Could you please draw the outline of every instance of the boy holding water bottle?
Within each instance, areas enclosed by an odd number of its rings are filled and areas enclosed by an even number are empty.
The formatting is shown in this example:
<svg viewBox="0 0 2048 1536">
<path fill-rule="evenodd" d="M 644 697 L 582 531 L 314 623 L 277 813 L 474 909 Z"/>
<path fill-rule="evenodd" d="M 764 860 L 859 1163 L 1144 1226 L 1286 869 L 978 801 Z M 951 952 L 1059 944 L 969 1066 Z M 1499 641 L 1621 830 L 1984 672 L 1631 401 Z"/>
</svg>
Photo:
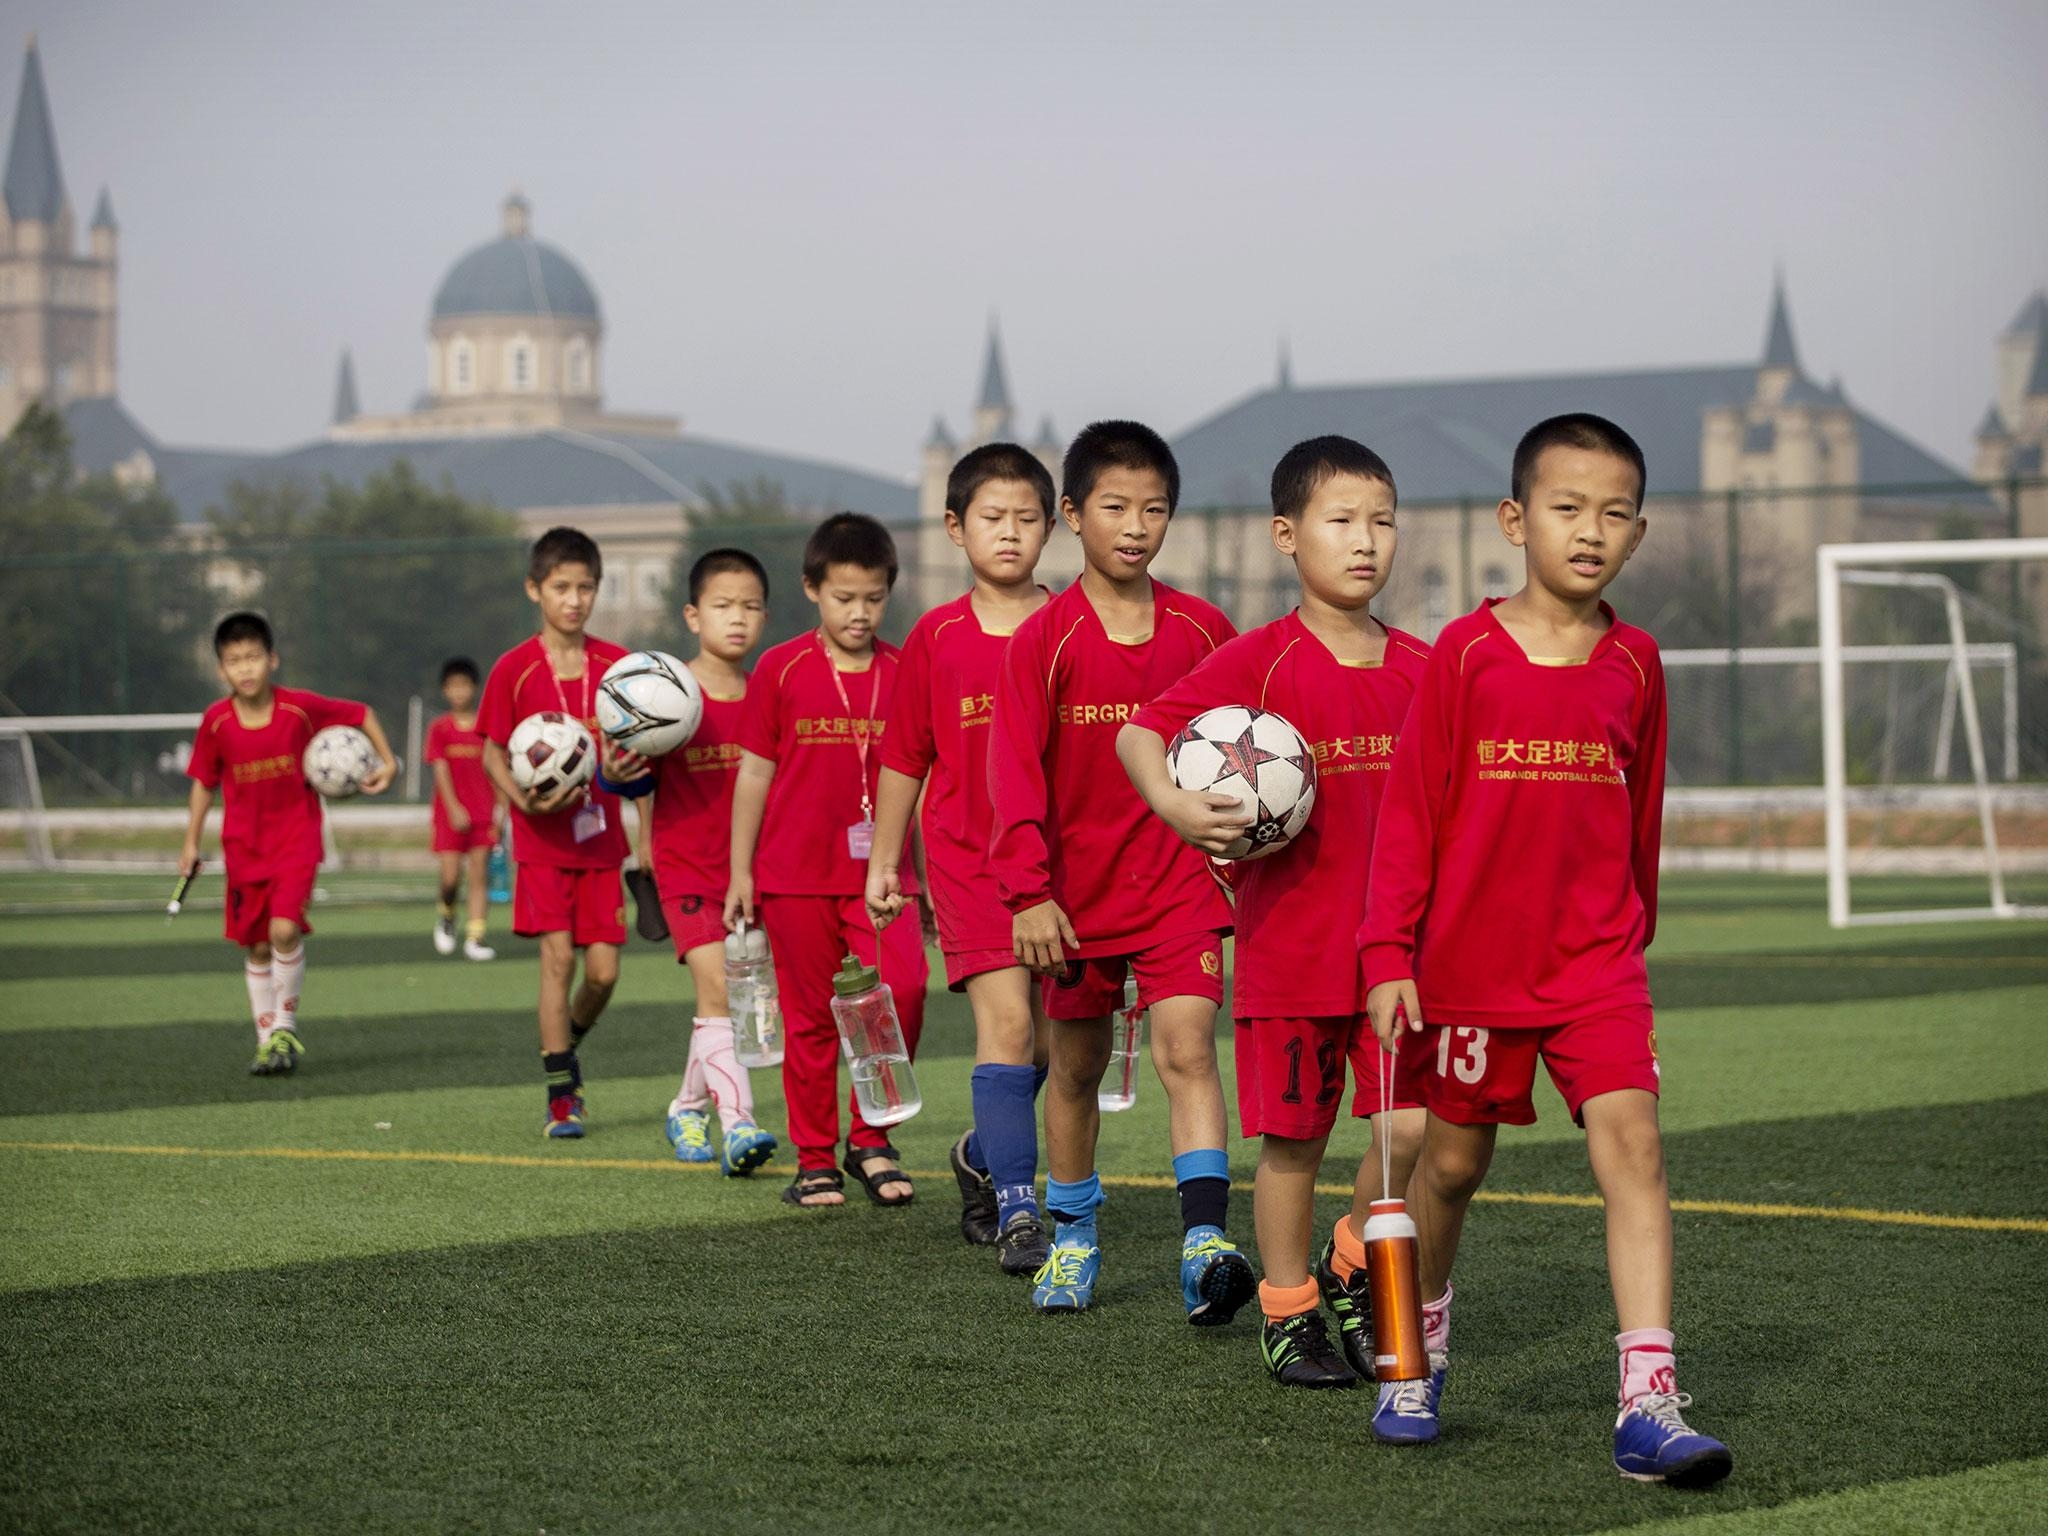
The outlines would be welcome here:
<svg viewBox="0 0 2048 1536">
<path fill-rule="evenodd" d="M 948 481 L 945 518 L 948 535 L 966 554 L 974 582 L 969 592 L 924 614 L 907 639 L 893 722 L 883 741 L 875 843 L 866 886 L 870 913 L 879 924 L 893 921 L 905 904 L 899 872 L 913 814 L 923 793 L 922 829 L 927 883 L 950 988 L 967 996 L 975 1020 L 976 1042 L 972 1079 L 973 1125 L 953 1146 L 950 1162 L 963 1197 L 961 1231 L 969 1243 L 995 1246 L 1004 1273 L 1031 1275 L 1045 1262 L 1049 1246 L 1036 1201 L 1037 1143 L 1036 1095 L 1043 1078 L 1036 982 L 1012 952 L 1010 919 L 987 866 L 991 806 L 986 761 L 1001 658 L 1015 629 L 1050 598 L 1034 579 L 1054 503 L 1051 479 L 1042 464 L 1023 447 L 998 441 L 977 447 L 955 464 Z"/>
<path fill-rule="evenodd" d="M 1235 1052 L 1242 1134 L 1261 1137 L 1253 1216 L 1261 1262 L 1262 1355 L 1276 1382 L 1300 1388 L 1350 1388 L 1375 1374 L 1363 1234 L 1371 1202 L 1382 1195 L 1382 1146 L 1389 1144 L 1388 1194 L 1405 1192 L 1421 1137 L 1423 1114 L 1412 1088 L 1383 1080 L 1383 1056 L 1364 1014 L 1354 947 L 1367 896 L 1361 865 L 1398 739 L 1428 653 L 1422 642 L 1385 624 L 1370 612 L 1395 557 L 1397 495 L 1391 470 L 1376 453 L 1348 437 L 1326 436 L 1299 443 L 1279 460 L 1271 479 L 1274 545 L 1296 564 L 1301 603 L 1287 616 L 1227 643 L 1122 729 L 1117 748 L 1134 785 L 1159 817 L 1187 844 L 1214 856 L 1232 846 L 1243 816 L 1215 807 L 1216 797 L 1175 787 L 1165 745 L 1202 712 L 1224 706 L 1248 706 L 1275 713 L 1295 728 L 1312 751 L 1317 771 L 1315 807 L 1298 836 L 1278 852 L 1235 866 Z M 1343 1098 L 1347 1059 L 1356 1085 L 1351 1113 L 1372 1119 L 1375 1151 L 1358 1166 L 1350 1215 L 1340 1218 L 1311 1271 L 1315 1180 Z M 1318 1301 L 1337 1317 L 1341 1350 L 1328 1338 Z M 1389 1087 L 1393 1109 L 1382 1114 L 1382 1090 Z"/>
<path fill-rule="evenodd" d="M 877 635 L 899 567 L 888 530 L 870 516 L 844 511 L 827 518 L 808 539 L 803 558 L 803 591 L 819 612 L 818 627 L 764 652 L 753 674 L 735 736 L 741 751 L 733 798 L 729 886 L 722 908 L 725 925 L 761 922 L 770 942 L 786 1025 L 783 1081 L 798 1170 L 783 1199 L 806 1208 L 843 1205 L 845 1183 L 834 1160 L 840 1129 L 837 1090 L 840 1047 L 831 1009 L 843 956 L 875 968 L 896 997 L 907 1054 L 913 1056 L 921 1029 L 928 967 L 918 926 L 898 923 L 878 933 L 862 900 L 874 837 L 879 750 L 901 663 L 899 651 Z M 907 1205 L 915 1192 L 885 1131 L 864 1119 L 855 1100 L 843 1165 L 878 1206 Z"/>
</svg>

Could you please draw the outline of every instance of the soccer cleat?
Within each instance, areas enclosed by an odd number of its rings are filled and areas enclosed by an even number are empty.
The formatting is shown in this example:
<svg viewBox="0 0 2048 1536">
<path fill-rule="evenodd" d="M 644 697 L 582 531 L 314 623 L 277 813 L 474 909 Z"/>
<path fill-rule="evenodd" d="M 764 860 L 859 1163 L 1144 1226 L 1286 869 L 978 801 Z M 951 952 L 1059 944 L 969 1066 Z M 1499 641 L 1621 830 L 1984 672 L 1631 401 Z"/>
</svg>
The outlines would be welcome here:
<svg viewBox="0 0 2048 1536">
<path fill-rule="evenodd" d="M 1614 1459 L 1617 1470 L 1626 1478 L 1690 1488 L 1711 1486 L 1732 1471 L 1732 1455 L 1725 1445 L 1693 1430 L 1684 1422 L 1680 1411 L 1692 1403 L 1691 1395 L 1682 1393 L 1651 1393 L 1639 1398 L 1619 1415 L 1614 1429 Z"/>
<path fill-rule="evenodd" d="M 252 1076 L 291 1075 L 298 1063 L 298 1058 L 304 1054 L 304 1047 L 293 1029 L 278 1027 L 261 1044 L 249 1070 Z"/>
<path fill-rule="evenodd" d="M 962 1134 L 952 1147 L 949 1156 L 950 1165 L 963 1200 L 960 1228 L 963 1238 L 970 1244 L 981 1247 L 998 1242 L 998 1206 L 992 1181 L 987 1171 L 975 1169 L 966 1157 L 966 1147 L 973 1131 Z"/>
<path fill-rule="evenodd" d="M 726 1131 L 721 1144 L 719 1158 L 722 1171 L 727 1177 L 742 1177 L 748 1175 L 771 1158 L 777 1147 L 777 1139 L 770 1133 L 750 1122 L 741 1122 Z"/>
<path fill-rule="evenodd" d="M 1340 1344 L 1345 1361 L 1361 1380 L 1372 1380 L 1375 1374 L 1369 1279 L 1363 1267 L 1356 1270 L 1349 1285 L 1339 1279 L 1334 1270 L 1334 1239 L 1330 1239 L 1317 1262 L 1314 1271 L 1323 1301 L 1337 1320 Z"/>
<path fill-rule="evenodd" d="M 550 1138 L 580 1138 L 586 1134 L 580 1096 L 573 1094 L 561 1094 L 550 1099 L 548 1118 L 544 1124 L 544 1135 Z"/>
<path fill-rule="evenodd" d="M 677 1162 L 703 1164 L 716 1160 L 717 1156 L 711 1145 L 708 1113 L 696 1110 L 671 1111 L 666 1121 L 665 1131 Z"/>
<path fill-rule="evenodd" d="M 999 1266 L 1003 1273 L 1011 1275 L 1033 1275 L 1050 1259 L 1051 1245 L 1045 1228 L 1036 1213 L 1024 1211 L 1013 1216 L 996 1239 Z"/>
<path fill-rule="evenodd" d="M 1083 1228 L 1061 1226 L 1044 1262 L 1035 1274 L 1032 1307 L 1041 1312 L 1080 1311 L 1089 1307 L 1101 1265 L 1101 1251 L 1092 1226 Z"/>
<path fill-rule="evenodd" d="M 1215 1226 L 1201 1226 L 1187 1231 L 1181 1258 L 1181 1279 L 1189 1323 L 1195 1326 L 1218 1326 L 1229 1323 L 1241 1308 L 1256 1295 L 1257 1283 L 1252 1267 L 1240 1250 Z"/>
<path fill-rule="evenodd" d="M 485 962 L 497 959 L 497 951 L 478 940 L 472 939 L 463 941 L 462 952 L 468 960 L 476 962 Z"/>
<path fill-rule="evenodd" d="M 457 938 L 452 917 L 437 919 L 433 932 L 433 943 L 437 953 L 443 956 L 453 955 L 457 948 Z"/>
<path fill-rule="evenodd" d="M 1321 1314 L 1314 1310 L 1276 1321 L 1265 1320 L 1261 1333 L 1261 1352 L 1274 1379 L 1282 1385 L 1313 1389 L 1357 1387 L 1359 1378 L 1329 1339 Z"/>
</svg>

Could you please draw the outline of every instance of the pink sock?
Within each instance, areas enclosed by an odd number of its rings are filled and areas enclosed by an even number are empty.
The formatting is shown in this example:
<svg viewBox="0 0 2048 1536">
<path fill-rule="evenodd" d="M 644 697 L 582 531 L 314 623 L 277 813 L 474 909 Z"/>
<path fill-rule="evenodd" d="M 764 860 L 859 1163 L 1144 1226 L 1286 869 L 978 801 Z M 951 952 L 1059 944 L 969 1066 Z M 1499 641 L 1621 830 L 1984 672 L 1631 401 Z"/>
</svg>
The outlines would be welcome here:
<svg viewBox="0 0 2048 1536">
<path fill-rule="evenodd" d="M 302 944 L 289 954 L 273 948 L 272 972 L 276 1003 L 276 1028 L 295 1028 L 305 970 L 305 952 Z"/>
<path fill-rule="evenodd" d="M 1620 1355 L 1620 1404 L 1625 1410 L 1646 1394 L 1670 1395 L 1676 1392 L 1673 1346 L 1675 1338 L 1669 1329 L 1629 1330 L 1615 1336 Z"/>
<path fill-rule="evenodd" d="M 1454 1292 L 1448 1283 L 1440 1298 L 1422 1306 L 1426 1350 L 1431 1354 L 1447 1353 L 1450 1334 L 1450 1310 Z"/>
<path fill-rule="evenodd" d="M 245 960 L 245 976 L 252 1015 L 260 1044 L 266 1041 L 275 1022 L 276 1007 L 272 966 L 267 962 L 260 965 L 252 960 Z"/>
<path fill-rule="evenodd" d="M 707 1085 L 704 1064 L 704 1043 L 701 1031 L 705 1020 L 698 1018 L 692 1021 L 693 1026 L 686 1062 L 686 1070 L 678 1091 L 670 1106 L 671 1114 L 689 1111 L 700 1112 L 710 1110 L 712 1103 Z"/>
<path fill-rule="evenodd" d="M 754 1107 L 748 1073 L 736 1059 L 732 1020 L 728 1016 L 695 1020 L 693 1052 L 700 1052 L 706 1085 L 718 1110 L 723 1128 L 729 1132 L 736 1124 L 754 1122 Z"/>
</svg>

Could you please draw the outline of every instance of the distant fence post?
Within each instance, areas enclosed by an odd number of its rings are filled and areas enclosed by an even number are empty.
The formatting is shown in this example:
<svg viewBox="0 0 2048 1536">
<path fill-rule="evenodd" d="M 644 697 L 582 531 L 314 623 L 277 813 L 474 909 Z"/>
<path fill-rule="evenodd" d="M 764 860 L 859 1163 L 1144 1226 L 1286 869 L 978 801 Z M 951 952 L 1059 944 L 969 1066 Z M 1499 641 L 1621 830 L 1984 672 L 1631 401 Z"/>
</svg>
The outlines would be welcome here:
<svg viewBox="0 0 2048 1536">
<path fill-rule="evenodd" d="M 1741 500 L 1739 491 L 1731 487 L 1725 496 L 1727 640 L 1729 651 L 1728 689 L 1729 693 L 1729 781 L 1735 785 L 1744 782 L 1743 718 L 1740 649 L 1742 643 L 1740 587 L 1740 524 Z"/>
</svg>

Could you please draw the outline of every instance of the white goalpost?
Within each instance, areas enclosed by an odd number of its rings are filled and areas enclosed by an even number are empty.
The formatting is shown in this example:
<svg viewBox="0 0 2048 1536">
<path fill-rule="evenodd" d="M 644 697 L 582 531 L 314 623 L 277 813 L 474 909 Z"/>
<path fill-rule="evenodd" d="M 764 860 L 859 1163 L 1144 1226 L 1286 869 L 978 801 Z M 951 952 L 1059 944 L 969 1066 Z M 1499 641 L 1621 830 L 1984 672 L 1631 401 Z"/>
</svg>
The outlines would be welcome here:
<svg viewBox="0 0 2048 1536">
<path fill-rule="evenodd" d="M 1823 787 L 1829 918 L 1832 927 L 1950 920 L 2048 918 L 2048 907 L 2014 901 L 2008 889 L 2008 863 L 2000 848 L 1996 778 L 2018 778 L 2023 656 L 2015 645 L 1971 643 L 1964 585 L 1954 577 L 1929 567 L 1984 566 L 2048 560 L 2048 539 L 1991 539 L 1824 545 L 1817 552 L 1818 610 Z M 1971 776 L 1969 793 L 1981 846 L 1973 859 L 1986 883 L 1984 904 L 1858 911 L 1852 903 L 1851 809 L 1856 795 L 1849 783 L 1848 735 L 1852 722 L 1845 679 L 1849 662 L 1867 658 L 1873 648 L 1847 643 L 1844 589 L 1889 589 L 1933 605 L 1947 638 L 1936 643 L 1885 647 L 1892 656 L 1944 663 L 1933 777 L 1944 778 L 1954 735 L 1960 730 Z M 1971 665 L 1988 662 L 2000 671 L 2001 750 L 1995 768 L 1988 747 Z M 1928 803 L 1907 786 L 1887 792 L 1894 807 Z M 2022 602 L 2015 582 L 2014 609 Z"/>
</svg>

